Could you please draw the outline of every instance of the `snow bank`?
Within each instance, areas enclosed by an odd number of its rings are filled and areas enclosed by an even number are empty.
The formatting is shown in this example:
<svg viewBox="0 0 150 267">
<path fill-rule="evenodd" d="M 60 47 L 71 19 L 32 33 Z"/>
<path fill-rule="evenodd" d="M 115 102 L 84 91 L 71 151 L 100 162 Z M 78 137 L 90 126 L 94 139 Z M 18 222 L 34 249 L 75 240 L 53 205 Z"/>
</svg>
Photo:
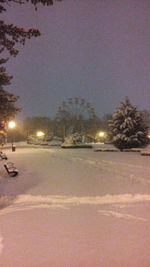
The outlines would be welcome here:
<svg viewBox="0 0 150 267">
<path fill-rule="evenodd" d="M 10 213 L 19 211 L 28 210 L 39 208 L 42 209 L 42 208 L 59 209 L 66 209 L 77 206 L 90 205 L 94 206 L 97 205 L 107 205 L 122 204 L 126 205 L 146 202 L 150 202 L 150 195 L 134 194 L 135 195 L 130 194 L 114 195 L 109 195 L 109 194 L 102 196 L 88 197 L 90 196 L 80 197 L 75 196 L 49 195 L 29 195 L 25 194 L 27 195 L 20 195 L 14 200 L 13 204 L 4 209 L 0 211 L 0 215 L 4 215 Z M 116 215 L 109 211 L 108 214 L 111 214 Z"/>
<path fill-rule="evenodd" d="M 147 149 L 143 150 L 142 149 L 141 154 L 143 156 L 150 156 L 150 150 L 145 150 Z"/>
</svg>

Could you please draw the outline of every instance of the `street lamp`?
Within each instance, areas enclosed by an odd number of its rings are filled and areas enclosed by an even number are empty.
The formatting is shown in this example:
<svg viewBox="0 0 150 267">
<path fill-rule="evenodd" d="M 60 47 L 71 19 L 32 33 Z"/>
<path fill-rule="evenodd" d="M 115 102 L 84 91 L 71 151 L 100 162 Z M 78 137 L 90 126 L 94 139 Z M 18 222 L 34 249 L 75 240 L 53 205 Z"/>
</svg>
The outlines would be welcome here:
<svg viewBox="0 0 150 267">
<path fill-rule="evenodd" d="M 8 126 L 10 129 L 14 129 L 16 126 L 16 125 L 15 121 L 10 121 L 8 122 Z"/>
<path fill-rule="evenodd" d="M 98 137 L 104 137 L 105 136 L 105 132 L 100 131 L 98 135 L 100 136 Z"/>
<path fill-rule="evenodd" d="M 14 129 L 16 126 L 16 122 L 14 121 L 9 121 L 8 124 L 8 128 L 12 130 L 14 130 Z M 12 132 L 12 151 L 15 151 L 16 149 L 15 145 L 14 144 L 14 132 Z"/>
<path fill-rule="evenodd" d="M 45 133 L 42 131 L 37 131 L 36 136 L 37 136 L 37 140 L 38 144 L 42 144 L 41 143 L 44 139 Z"/>
<path fill-rule="evenodd" d="M 44 137 L 45 133 L 41 131 L 38 131 L 36 134 L 37 137 Z"/>
<path fill-rule="evenodd" d="M 104 143 L 107 135 L 107 133 L 103 131 L 100 131 L 100 133 L 99 131 L 97 135 L 99 142 Z"/>
</svg>

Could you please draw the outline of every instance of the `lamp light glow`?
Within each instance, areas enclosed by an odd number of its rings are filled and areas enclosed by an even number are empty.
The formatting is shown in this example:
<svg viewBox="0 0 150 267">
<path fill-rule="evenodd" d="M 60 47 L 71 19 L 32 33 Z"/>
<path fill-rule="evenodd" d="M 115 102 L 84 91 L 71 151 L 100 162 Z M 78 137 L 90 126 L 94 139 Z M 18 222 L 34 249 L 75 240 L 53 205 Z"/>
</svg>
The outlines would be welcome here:
<svg viewBox="0 0 150 267">
<path fill-rule="evenodd" d="M 12 129 L 16 127 L 16 125 L 15 121 L 11 121 L 9 122 L 8 123 L 8 127 Z"/>
<path fill-rule="evenodd" d="M 39 131 L 36 133 L 37 137 L 42 137 L 46 134 L 44 132 L 40 131 Z"/>
<path fill-rule="evenodd" d="M 103 132 L 99 132 L 99 137 L 104 137 L 105 133 Z"/>
</svg>

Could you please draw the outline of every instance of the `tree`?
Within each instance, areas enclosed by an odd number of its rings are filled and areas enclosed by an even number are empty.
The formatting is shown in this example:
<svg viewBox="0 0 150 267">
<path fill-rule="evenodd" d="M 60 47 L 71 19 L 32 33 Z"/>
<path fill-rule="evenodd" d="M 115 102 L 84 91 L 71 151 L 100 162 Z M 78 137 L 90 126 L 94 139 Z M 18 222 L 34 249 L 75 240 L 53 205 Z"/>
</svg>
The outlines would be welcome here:
<svg viewBox="0 0 150 267">
<path fill-rule="evenodd" d="M 14 118 L 15 114 L 20 110 L 19 108 L 15 106 L 15 102 L 18 100 L 18 96 L 16 96 L 2 89 L 2 87 L 0 87 L 0 144 L 4 143 L 7 134 L 6 133 L 6 125 L 9 120 L 13 118 Z"/>
<path fill-rule="evenodd" d="M 150 127 L 150 110 L 143 110 L 141 111 L 143 116 L 143 117 L 146 124 Z"/>
<path fill-rule="evenodd" d="M 40 34 L 39 30 L 31 28 L 32 29 L 25 29 L 21 27 L 17 26 L 12 23 L 11 24 L 7 24 L 4 20 L 0 19 L 0 54 L 8 52 L 8 54 L 15 57 L 18 54 L 19 50 L 15 48 L 17 43 L 24 45 L 27 39 L 29 39 L 32 37 L 38 37 Z M 20 109 L 15 106 L 15 102 L 18 100 L 18 96 L 9 93 L 3 89 L 4 86 L 8 86 L 10 84 L 11 80 L 13 77 L 8 74 L 4 65 L 7 61 L 9 58 L 6 59 L 2 57 L 0 57 L 0 122 L 1 124 L 3 120 L 6 123 L 8 119 L 9 119 L 15 115 Z M 49 5 L 53 5 L 54 1 L 62 1 L 60 0 L 0 0 L 0 14 L 4 12 L 6 12 L 10 5 L 11 4 L 15 3 L 16 4 L 22 5 L 30 1 L 30 3 L 34 5 L 36 10 L 37 8 L 37 4 L 41 3 L 41 4 L 49 6 Z"/>
<path fill-rule="evenodd" d="M 107 133 L 109 129 L 109 125 L 108 125 L 110 120 L 112 119 L 112 114 L 108 113 L 107 113 L 105 114 L 104 114 L 101 120 L 101 130 L 107 131 Z"/>
<path fill-rule="evenodd" d="M 20 110 L 19 108 L 15 106 L 15 102 L 17 101 L 19 97 L 12 94 L 6 91 L 1 88 L 0 89 L 0 123 L 4 122 L 5 123 L 9 120 L 13 118 L 14 118 L 15 114 Z"/>
<path fill-rule="evenodd" d="M 3 87 L 9 85 L 12 78 L 12 76 L 10 76 L 6 73 L 6 69 L 2 66 L 1 65 L 7 61 L 7 59 L 1 59 L 0 61 L 0 123 L 3 124 L 2 122 L 4 122 L 5 125 L 7 121 L 13 118 L 18 111 L 21 109 L 15 106 L 15 102 L 17 101 L 19 97 L 12 94 L 3 89 Z"/>
<path fill-rule="evenodd" d="M 12 76 L 10 76 L 6 73 L 6 69 L 1 65 L 5 63 L 6 63 L 8 59 L 0 59 L 0 87 L 9 85 L 10 83 L 11 78 L 12 80 Z"/>
<path fill-rule="evenodd" d="M 148 128 L 144 121 L 142 114 L 138 111 L 136 107 L 132 105 L 131 104 L 128 98 L 126 98 L 125 101 L 121 102 L 121 106 L 117 109 L 113 116 L 112 120 L 109 122 L 110 132 L 113 144 L 118 148 L 121 150 L 129 148 L 146 146 L 144 145 L 148 144 Z"/>
<path fill-rule="evenodd" d="M 15 47 L 16 43 L 19 43 L 24 45 L 26 40 L 31 38 L 32 37 L 36 37 L 40 35 L 40 33 L 38 29 L 32 29 L 34 28 L 29 29 L 25 29 L 21 27 L 19 27 L 13 24 L 8 24 L 6 23 L 2 20 L 0 20 L 0 53 L 6 50 L 11 54 L 9 55 L 15 56 L 17 55 L 19 51 Z M 5 12 L 6 12 L 9 5 L 15 3 L 22 5 L 30 1 L 28 0 L 0 0 L 0 13 Z M 49 6 L 49 5 L 53 5 L 54 1 L 62 1 L 60 0 L 30 0 L 31 4 L 32 4 L 36 7 L 34 8 L 37 9 L 37 4 L 41 3 L 41 4 Z"/>
<path fill-rule="evenodd" d="M 34 134 L 38 131 L 40 130 L 44 131 L 44 132 L 48 137 L 48 135 L 52 135 L 53 131 L 53 123 L 51 119 L 47 117 L 27 117 L 24 121 L 23 123 L 24 127 L 25 132 L 26 130 L 27 135 Z"/>
<path fill-rule="evenodd" d="M 40 36 L 40 33 L 38 29 L 27 29 L 17 26 L 12 23 L 11 24 L 7 24 L 4 20 L 0 20 L 0 53 L 6 52 L 7 51 L 11 56 L 15 56 L 17 55 L 19 51 L 15 46 L 18 43 L 24 45 L 27 39 L 31 39 L 31 37 L 36 37 Z M 37 5 L 40 3 L 47 6 L 55 4 L 54 3 L 54 1 L 62 1 L 60 0 L 0 0 L 0 14 L 4 12 L 6 12 L 10 5 L 11 4 L 16 3 L 20 5 L 22 5 L 30 1 L 30 3 L 34 5 L 36 10 L 37 10 Z M 6 71 L 1 74 L 0 81 L 0 86 L 4 85 L 1 83 L 5 78 L 7 74 L 6 75 Z M 6 61 L 4 58 L 0 59 L 0 64 L 4 64 Z"/>
</svg>

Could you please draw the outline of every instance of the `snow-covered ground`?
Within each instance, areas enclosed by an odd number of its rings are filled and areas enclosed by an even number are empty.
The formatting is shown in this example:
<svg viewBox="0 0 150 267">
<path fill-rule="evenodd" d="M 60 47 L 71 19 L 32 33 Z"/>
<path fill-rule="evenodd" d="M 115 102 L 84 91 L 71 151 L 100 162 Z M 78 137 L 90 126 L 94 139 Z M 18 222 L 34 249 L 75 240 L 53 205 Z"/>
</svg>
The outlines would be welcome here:
<svg viewBox="0 0 150 267">
<path fill-rule="evenodd" d="M 19 175 L 15 178 L 8 177 L 1 160 L 0 178 L 0 267 L 7 267 L 94 267 L 150 267 L 150 256 L 149 252 L 150 246 L 150 156 L 142 156 L 137 152 L 95 152 L 94 149 L 63 149 L 59 147 L 44 147 L 22 144 L 17 145 L 17 150 L 13 153 L 9 147 L 3 150 L 8 156 L 10 161 L 14 162 L 19 170 Z"/>
</svg>

